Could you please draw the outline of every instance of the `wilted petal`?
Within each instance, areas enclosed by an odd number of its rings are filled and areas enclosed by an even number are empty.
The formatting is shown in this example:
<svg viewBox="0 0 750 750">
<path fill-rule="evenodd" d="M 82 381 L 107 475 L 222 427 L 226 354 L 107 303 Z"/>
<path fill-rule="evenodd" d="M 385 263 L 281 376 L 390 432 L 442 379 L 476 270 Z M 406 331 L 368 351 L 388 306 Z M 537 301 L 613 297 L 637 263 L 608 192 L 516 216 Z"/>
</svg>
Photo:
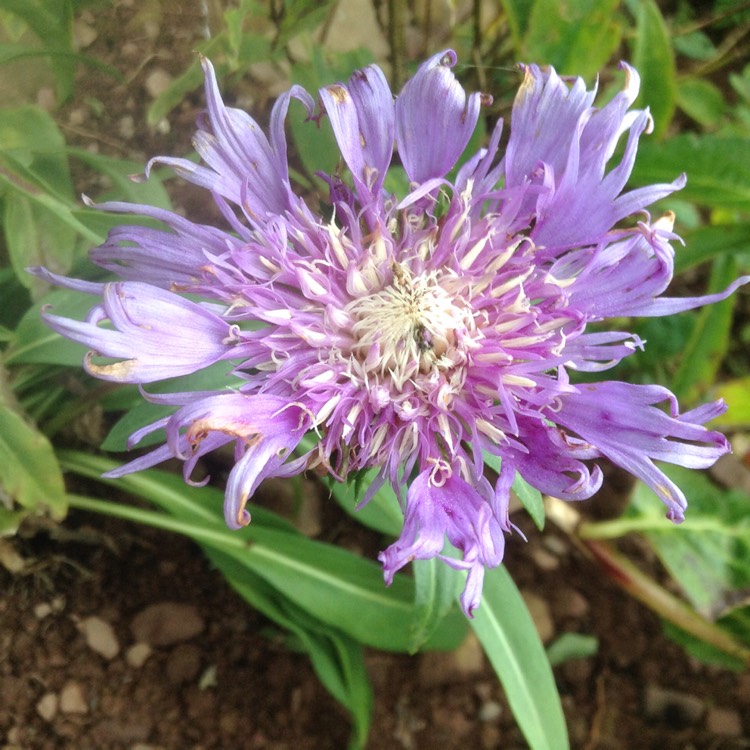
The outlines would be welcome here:
<svg viewBox="0 0 750 750">
<path fill-rule="evenodd" d="M 197 304 L 155 287 L 137 282 L 120 282 L 105 285 L 101 305 L 94 308 L 85 322 L 72 320 L 47 313 L 43 316 L 48 325 L 62 335 L 91 347 L 92 351 L 86 356 L 85 367 L 91 374 L 106 380 L 131 383 L 146 383 L 192 373 L 229 356 L 238 332 L 224 320 Z M 91 357 L 96 355 L 124 360 L 113 364 L 96 364 Z M 108 320 L 115 329 L 98 326 Z"/>
<path fill-rule="evenodd" d="M 250 522 L 250 515 L 244 508 L 260 482 L 267 477 L 284 475 L 282 467 L 301 440 L 310 424 L 310 416 L 297 404 L 291 404 L 284 399 L 266 395 L 245 395 L 238 393 L 226 393 L 205 398 L 194 404 L 183 407 L 175 414 L 168 428 L 168 435 L 174 451 L 178 448 L 181 430 L 186 429 L 185 440 L 194 452 L 212 434 L 237 441 L 241 457 L 231 471 L 227 485 L 225 505 L 225 519 L 230 528 L 238 528 Z"/>
<path fill-rule="evenodd" d="M 347 87 L 341 84 L 334 84 L 319 90 L 321 100 L 330 119 L 342 155 L 352 174 L 363 201 L 368 194 L 377 195 L 381 189 L 392 155 L 394 139 L 394 111 L 393 96 L 382 72 L 377 66 L 369 66 L 351 76 Z"/>
</svg>

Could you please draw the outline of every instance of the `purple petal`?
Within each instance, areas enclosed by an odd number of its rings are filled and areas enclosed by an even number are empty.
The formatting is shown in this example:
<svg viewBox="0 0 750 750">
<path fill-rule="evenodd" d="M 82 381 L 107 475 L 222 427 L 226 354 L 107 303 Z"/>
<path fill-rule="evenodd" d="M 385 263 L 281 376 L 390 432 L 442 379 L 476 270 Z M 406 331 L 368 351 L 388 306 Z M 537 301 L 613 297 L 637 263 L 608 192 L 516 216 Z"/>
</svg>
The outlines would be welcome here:
<svg viewBox="0 0 750 750">
<path fill-rule="evenodd" d="M 582 79 L 575 79 L 570 87 L 551 69 L 543 71 L 536 66 L 524 66 L 525 77 L 514 104 L 509 141 L 505 161 L 506 184 L 511 187 L 531 183 L 542 187 L 536 198 L 530 192 L 523 209 L 532 213 L 534 225 L 531 235 L 536 244 L 555 254 L 566 248 L 599 242 L 618 221 L 684 186 L 684 175 L 669 184 L 654 185 L 619 196 L 632 170 L 640 135 L 652 126 L 648 111 L 626 111 L 638 95 L 639 79 L 635 70 L 623 64 L 626 74 L 625 88 L 600 110 L 592 107 L 596 90 L 587 93 Z M 627 130 L 629 134 L 621 162 L 605 175 L 605 169 L 622 134 Z"/>
<path fill-rule="evenodd" d="M 97 377 L 117 382 L 138 383 L 152 382 L 194 372 L 229 356 L 238 333 L 226 321 L 197 304 L 155 287 L 137 282 L 119 282 L 105 285 L 101 305 L 92 309 L 87 321 L 81 322 L 49 314 L 42 315 L 49 326 L 59 333 L 92 348 L 84 363 L 86 370 Z M 94 355 L 125 360 L 112 364 L 96 364 L 91 360 Z M 98 323 L 109 320 L 114 329 L 99 327 Z"/>
<path fill-rule="evenodd" d="M 300 406 L 274 396 L 228 393 L 205 398 L 196 404 L 183 407 L 174 416 L 174 424 L 169 427 L 173 439 L 179 429 L 187 427 L 186 440 L 192 446 L 198 446 L 211 432 L 237 439 L 243 454 L 232 470 L 228 479 L 224 512 L 227 525 L 234 529 L 250 523 L 250 514 L 244 509 L 250 497 L 264 478 L 285 474 L 281 468 L 301 440 L 310 424 L 310 417 Z"/>
<path fill-rule="evenodd" d="M 551 272 L 558 278 L 574 277 L 574 281 L 566 287 L 571 306 L 598 319 L 641 314 L 653 304 L 655 298 L 664 291 L 673 277 L 674 251 L 669 243 L 673 214 L 659 221 L 652 227 L 641 224 L 633 235 L 622 241 L 569 254 L 563 265 L 556 263 Z"/>
<path fill-rule="evenodd" d="M 587 92 L 582 79 L 576 79 L 572 87 L 568 87 L 553 69 L 542 70 L 537 65 L 520 66 L 525 76 L 514 101 L 511 119 L 511 131 L 505 157 L 506 182 L 510 186 L 520 185 L 531 180 L 541 161 L 547 164 L 555 174 L 562 174 L 567 160 L 570 146 L 581 126 L 582 118 L 587 117 L 595 96 L 595 91 Z"/>
<path fill-rule="evenodd" d="M 165 223 L 173 231 L 169 232 L 133 224 L 122 224 L 111 229 L 104 243 L 91 251 L 90 256 L 95 263 L 127 280 L 142 281 L 167 289 L 177 287 L 192 288 L 207 279 L 211 283 L 209 255 L 220 255 L 242 246 L 241 241 L 229 234 L 212 226 L 196 224 L 170 211 L 145 205 L 112 202 L 100 204 L 96 207 L 105 211 L 143 215 Z"/>
<path fill-rule="evenodd" d="M 579 386 L 577 393 L 568 394 L 561 398 L 561 409 L 549 414 L 557 423 L 575 432 L 598 449 L 603 455 L 649 485 L 668 507 L 668 518 L 677 521 L 683 520 L 687 503 L 684 495 L 668 477 L 653 464 L 654 459 L 692 468 L 707 468 L 730 449 L 725 436 L 701 426 L 703 421 L 725 410 L 719 401 L 710 408 L 679 415 L 675 397 L 665 388 L 612 381 Z M 665 401 L 669 403 L 669 414 L 654 406 Z M 699 421 L 691 422 L 690 417 Z"/>
<path fill-rule="evenodd" d="M 721 292 L 695 297 L 670 298 L 664 297 L 652 300 L 651 304 L 638 309 L 637 315 L 644 317 L 652 317 L 670 315 L 721 301 L 727 298 L 737 289 L 741 286 L 750 283 L 750 274 L 737 279 Z"/>
<path fill-rule="evenodd" d="M 421 183 L 427 180 L 442 177 L 452 168 L 468 143 L 478 120 L 481 100 L 481 95 L 477 93 L 467 96 L 462 86 L 458 83 L 450 69 L 456 62 L 455 52 L 448 50 L 437 54 L 421 65 L 416 74 L 407 82 L 396 100 L 395 110 L 396 124 L 396 138 L 400 157 L 411 182 Z"/>
<path fill-rule="evenodd" d="M 375 65 L 356 72 L 349 80 L 348 88 L 340 83 L 320 89 L 320 98 L 330 119 L 342 155 L 353 176 L 361 198 L 365 199 L 368 195 L 377 195 L 380 191 L 392 156 L 394 137 L 394 111 L 393 96 L 382 71 Z"/>
<path fill-rule="evenodd" d="M 380 553 L 379 558 L 383 564 L 386 582 L 390 584 L 396 571 L 412 560 L 439 557 L 449 564 L 469 571 L 465 590 L 461 600 L 464 611 L 470 617 L 480 601 L 484 567 L 497 567 L 502 561 L 505 543 L 503 526 L 493 513 L 489 503 L 468 483 L 454 474 L 438 486 L 432 481 L 430 469 L 417 476 L 408 489 L 404 526 L 399 540 Z M 447 538 L 452 545 L 463 553 L 462 562 L 440 556 Z"/>
<path fill-rule="evenodd" d="M 277 101 L 272 112 L 272 144 L 258 124 L 242 110 L 226 107 L 221 98 L 213 66 L 204 57 L 202 64 L 206 78 L 205 91 L 208 108 L 208 122 L 198 130 L 194 138 L 194 146 L 208 167 L 197 165 L 188 160 L 163 157 L 152 159 L 147 166 L 146 176 L 155 164 L 162 164 L 170 167 L 187 180 L 215 192 L 241 206 L 248 217 L 255 221 L 264 222 L 267 215 L 279 214 L 292 209 L 300 201 L 290 189 L 286 156 L 286 142 L 283 136 L 283 123 L 291 98 L 299 98 L 312 113 L 313 105 L 311 97 L 299 87 L 294 87 Z"/>
<path fill-rule="evenodd" d="M 547 426 L 534 417 L 519 419 L 519 433 L 528 452 L 515 452 L 511 459 L 522 477 L 530 484 L 543 493 L 568 500 L 579 501 L 590 497 L 600 489 L 603 478 L 601 470 L 596 465 L 592 473 L 582 460 L 600 455 L 593 446 L 572 441 L 560 430 L 554 426 Z"/>
<path fill-rule="evenodd" d="M 56 274 L 43 267 L 30 267 L 25 270 L 31 274 L 53 285 L 84 293 L 100 296 L 104 290 L 105 284 L 98 282 L 93 282 L 66 277 Z"/>
</svg>

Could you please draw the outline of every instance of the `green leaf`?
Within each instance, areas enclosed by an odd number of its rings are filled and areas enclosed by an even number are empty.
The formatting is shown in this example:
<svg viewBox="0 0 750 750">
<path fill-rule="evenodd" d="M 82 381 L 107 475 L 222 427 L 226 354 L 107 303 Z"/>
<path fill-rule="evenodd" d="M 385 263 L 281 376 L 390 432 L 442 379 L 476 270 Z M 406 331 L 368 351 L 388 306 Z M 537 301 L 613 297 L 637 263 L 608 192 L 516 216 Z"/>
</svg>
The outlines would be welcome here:
<svg viewBox="0 0 750 750">
<path fill-rule="evenodd" d="M 65 152 L 65 141 L 53 118 L 39 107 L 31 105 L 24 105 L 19 107 L 0 109 L 0 153 L 12 160 L 11 165 L 16 164 L 21 165 L 31 179 L 35 179 L 49 191 L 62 199 L 73 199 L 73 188 Z M 27 176 L 20 172 L 21 177 Z"/>
<path fill-rule="evenodd" d="M 551 666 L 555 667 L 571 660 L 587 658 L 596 654 L 599 647 L 599 640 L 594 636 L 571 632 L 565 632 L 547 648 L 547 655 Z"/>
<path fill-rule="evenodd" d="M 531 485 L 517 472 L 512 487 L 513 490 L 532 519 L 539 530 L 543 530 L 545 522 L 545 515 L 543 499 L 540 491 Z"/>
<path fill-rule="evenodd" d="M 50 51 L 73 52 L 72 22 L 73 13 L 71 0 L 3 0 L 3 10 L 14 14 L 23 19 Z M 73 91 L 75 76 L 75 58 L 60 57 L 55 59 L 54 71 L 57 81 L 57 95 L 61 102 L 70 97 Z"/>
<path fill-rule="evenodd" d="M 549 662 L 530 615 L 522 598 L 512 579 L 504 567 L 486 571 L 482 602 L 471 624 L 502 684 L 514 715 L 532 750 L 566 750 L 569 746 L 564 716 Z"/>
<path fill-rule="evenodd" d="M 702 31 L 696 31 L 686 34 L 673 37 L 673 45 L 677 52 L 690 58 L 696 60 L 704 61 L 709 60 L 717 54 L 716 48 L 708 35 Z"/>
<path fill-rule="evenodd" d="M 685 522 L 679 526 L 665 522 L 661 505 L 656 501 L 651 489 L 639 482 L 635 488 L 628 517 L 621 520 L 624 525 L 621 531 L 627 531 L 629 521 L 633 530 L 638 530 L 646 535 L 667 569 L 696 609 L 710 619 L 715 619 L 736 599 L 737 593 L 747 589 L 750 583 L 750 498 L 742 492 L 718 489 L 703 473 L 669 465 L 660 468 L 682 489 L 689 501 Z"/>
<path fill-rule="evenodd" d="M 229 584 L 253 607 L 281 627 L 294 634 L 310 657 L 317 676 L 335 699 L 339 701 L 351 714 L 354 726 L 354 734 L 350 748 L 364 748 L 371 720 L 372 690 L 364 663 L 363 649 L 358 643 L 339 631 L 313 618 L 281 595 L 260 577 L 241 564 L 233 557 L 215 549 L 205 548 L 206 554 L 226 578 Z"/>
<path fill-rule="evenodd" d="M 696 324 L 681 357 L 680 365 L 672 380 L 672 390 L 681 401 L 694 403 L 705 394 L 714 382 L 722 361 L 729 347 L 731 329 L 736 296 L 733 295 L 723 301 L 704 307 L 698 314 Z M 714 261 L 709 286 L 709 292 L 716 292 L 723 289 L 737 277 L 737 262 L 732 256 L 723 255 Z"/>
<path fill-rule="evenodd" d="M 685 247 L 677 246 L 675 256 L 675 275 L 679 274 L 700 264 L 723 255 L 736 256 L 744 252 L 750 252 L 750 222 L 745 223 L 704 226 L 686 233 L 681 233 L 685 243 Z"/>
<path fill-rule="evenodd" d="M 307 31 L 311 32 L 321 26 L 329 11 L 333 0 L 286 0 L 284 11 L 277 26 L 277 33 L 274 43 L 274 49 L 282 49 L 295 37 Z"/>
<path fill-rule="evenodd" d="M 45 285 L 24 271 L 29 265 L 44 265 L 59 273 L 65 273 L 70 269 L 78 240 L 75 229 L 60 213 L 60 206 L 72 202 L 73 189 L 64 148 L 64 140 L 52 118 L 36 106 L 24 106 L 0 111 L 0 179 L 7 187 L 4 198 L 3 219 L 5 239 L 12 266 L 20 283 L 39 294 Z M 49 202 L 56 202 L 58 210 L 51 210 Z"/>
<path fill-rule="evenodd" d="M 21 523 L 27 515 L 27 512 L 20 510 L 13 511 L 6 508 L 0 504 L 0 537 L 12 536 L 16 534 Z"/>
<path fill-rule="evenodd" d="M 524 41 L 524 59 L 553 65 L 559 73 L 592 77 L 604 66 L 620 43 L 623 24 L 617 13 L 620 0 L 536 0 L 532 8 L 528 29 Z"/>
<path fill-rule="evenodd" d="M 730 604 L 725 610 L 721 612 L 717 623 L 733 634 L 739 640 L 746 644 L 750 644 L 750 597 L 746 589 L 744 594 L 740 594 L 741 598 L 738 602 Z"/>
<path fill-rule="evenodd" d="M 369 528 L 391 536 L 399 536 L 403 525 L 403 513 L 398 498 L 389 483 L 383 484 L 368 503 L 362 506 L 358 505 L 359 500 L 355 486 L 351 483 L 343 483 L 330 479 L 327 483 L 332 495 L 338 504 L 353 518 Z M 363 474 L 360 483 L 364 491 L 372 484 L 379 473 L 379 469 L 370 469 Z"/>
<path fill-rule="evenodd" d="M 5 196 L 3 218 L 5 240 L 12 266 L 20 283 L 31 291 L 37 298 L 46 288 L 46 283 L 28 273 L 25 268 L 32 266 L 43 266 L 56 273 L 61 274 L 68 272 L 72 264 L 77 243 L 77 234 L 71 227 L 39 205 L 34 203 L 25 196 L 11 192 Z"/>
<path fill-rule="evenodd" d="M 341 630 L 362 643 L 386 650 L 407 651 L 410 645 L 406 625 L 411 620 L 414 595 L 414 582 L 402 575 L 396 576 L 390 588 L 384 587 L 381 567 L 346 550 L 302 537 L 297 531 L 280 528 L 278 523 L 267 523 L 272 513 L 253 507 L 253 523 L 238 531 L 231 531 L 224 524 L 221 509 L 223 494 L 210 487 L 176 489 L 171 475 L 150 471 L 106 482 L 133 492 L 175 516 L 164 520 L 152 512 L 111 504 L 103 504 L 111 513 L 187 535 L 201 544 L 230 554 L 311 615 Z M 445 619 L 427 646 L 431 648 L 451 648 L 456 646 L 463 634 L 464 618 L 457 613 Z M 114 468 L 115 464 L 82 454 L 62 453 L 65 469 L 78 471 L 90 476 Z"/>
<path fill-rule="evenodd" d="M 750 375 L 719 383 L 712 391 L 713 396 L 724 399 L 728 407 L 726 412 L 712 421 L 712 426 L 724 429 L 731 428 L 736 429 L 750 426 Z"/>
<path fill-rule="evenodd" d="M 114 158 L 93 153 L 86 150 L 67 146 L 66 150 L 69 155 L 83 162 L 100 174 L 108 176 L 112 181 L 115 189 L 111 191 L 114 199 L 153 206 L 169 210 L 172 206 L 169 196 L 160 179 L 153 174 L 149 180 L 144 182 L 132 180 L 132 176 L 141 174 L 144 168 L 144 164 L 134 161 Z M 123 223 L 122 216 L 117 214 L 117 223 Z"/>
<path fill-rule="evenodd" d="M 437 629 L 450 610 L 455 606 L 455 601 L 465 576 L 437 558 L 426 560 L 415 560 L 412 565 L 415 583 L 414 617 L 410 626 L 410 652 L 415 653 L 425 644 Z M 445 553 L 452 556 L 457 554 L 452 548 Z"/>
<path fill-rule="evenodd" d="M 0 494 L 9 497 L 28 511 L 33 513 L 48 512 L 58 521 L 65 516 L 67 507 L 61 471 L 51 445 L 45 437 L 26 422 L 6 405 L 0 403 Z"/>
<path fill-rule="evenodd" d="M 45 210 L 93 244 L 100 244 L 104 238 L 92 230 L 77 218 L 74 211 L 75 203 L 71 198 L 61 198 L 53 192 L 45 180 L 36 176 L 18 160 L 6 153 L 0 161 L 0 188 L 5 187 L 6 192 L 14 192 L 26 197 L 40 208 Z M 3 160 L 11 167 L 2 165 Z"/>
<path fill-rule="evenodd" d="M 657 139 L 665 133 L 672 119 L 676 103 L 676 69 L 669 31 L 657 3 L 653 0 L 640 0 L 636 14 L 636 33 L 633 45 L 632 62 L 641 77 L 641 87 L 636 106 L 649 106 L 654 120 L 654 132 Z"/>
<path fill-rule="evenodd" d="M 501 4 L 505 14 L 510 32 L 513 38 L 514 47 L 519 53 L 520 58 L 523 47 L 523 39 L 527 33 L 535 1 L 533 0 L 501 0 Z"/>
<path fill-rule="evenodd" d="M 724 113 L 726 106 L 721 90 L 713 84 L 701 78 L 691 77 L 679 79 L 677 91 L 677 104 L 683 112 L 705 128 L 713 128 L 717 127 Z"/>
<path fill-rule="evenodd" d="M 666 636 L 684 649 L 689 656 L 706 664 L 713 665 L 725 670 L 742 671 L 746 670 L 746 661 L 725 651 L 710 643 L 688 632 L 677 625 L 667 620 L 663 620 L 662 625 Z"/>
<path fill-rule="evenodd" d="M 750 64 L 747 64 L 740 74 L 734 73 L 729 73 L 729 82 L 740 98 L 747 103 L 750 103 Z"/>
<path fill-rule="evenodd" d="M 638 155 L 631 178 L 632 184 L 638 186 L 671 181 L 682 171 L 687 172 L 687 185 L 680 193 L 680 198 L 702 205 L 730 210 L 750 210 L 750 171 L 740 155 L 750 153 L 750 138 L 734 136 L 683 134 L 668 139 L 661 143 L 656 143 L 649 139 L 640 142 Z"/>
<path fill-rule="evenodd" d="M 43 307 L 49 305 L 50 312 L 61 316 L 82 319 L 96 303 L 95 297 L 70 290 L 53 290 L 25 313 L 18 326 L 15 340 L 4 356 L 4 363 L 9 364 L 44 364 L 74 366 L 80 367 L 86 350 L 85 346 L 64 338 L 49 328 L 43 321 L 40 314 Z"/>
</svg>

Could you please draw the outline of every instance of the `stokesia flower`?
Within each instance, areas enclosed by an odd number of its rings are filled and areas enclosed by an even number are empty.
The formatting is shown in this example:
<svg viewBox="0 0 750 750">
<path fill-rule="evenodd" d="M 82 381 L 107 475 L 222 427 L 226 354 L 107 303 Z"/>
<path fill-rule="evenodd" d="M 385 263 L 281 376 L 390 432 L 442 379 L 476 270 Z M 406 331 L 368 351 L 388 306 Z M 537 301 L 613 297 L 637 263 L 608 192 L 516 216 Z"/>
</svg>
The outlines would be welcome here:
<svg viewBox="0 0 750 750">
<path fill-rule="evenodd" d="M 227 223 L 219 230 L 149 206 L 106 202 L 101 209 L 157 219 L 165 229 L 122 225 L 90 257 L 122 280 L 100 284 L 45 275 L 53 281 L 101 297 L 83 323 L 45 314 L 51 328 L 92 348 L 83 365 L 94 376 L 126 383 L 152 383 L 230 360 L 242 383 L 235 389 L 145 397 L 178 407 L 173 415 L 135 433 L 133 442 L 165 426 L 167 443 L 113 472 L 116 477 L 174 457 L 184 460 L 187 480 L 199 456 L 224 444 L 234 444 L 236 460 L 226 490 L 226 522 L 236 528 L 251 520 L 245 506 L 261 480 L 313 468 L 341 480 L 373 467 L 378 472 L 363 501 L 388 482 L 403 502 L 405 520 L 401 537 L 380 555 L 387 583 L 409 561 L 437 557 L 468 574 L 461 605 L 469 616 L 479 604 L 484 573 L 503 559 L 510 487 L 516 472 L 542 492 L 575 501 L 593 496 L 603 480 L 596 460 L 605 457 L 646 482 L 666 505 L 669 519 L 682 521 L 687 499 L 653 461 L 703 468 L 729 450 L 725 437 L 702 426 L 725 409 L 721 401 L 681 414 L 673 394 L 661 387 L 610 381 L 575 386 L 568 371 L 602 372 L 644 346 L 637 335 L 588 326 L 612 318 L 667 315 L 723 299 L 748 278 L 740 279 L 721 294 L 689 298 L 662 297 L 673 276 L 672 214 L 652 221 L 644 208 L 683 186 L 685 178 L 625 192 L 640 136 L 651 127 L 649 111 L 630 111 L 640 85 L 636 71 L 624 64 L 625 87 L 601 109 L 581 80 L 565 81 L 552 70 L 524 65 L 505 155 L 499 158 L 500 122 L 483 148 L 451 176 L 489 98 L 464 91 L 451 70 L 457 59 L 450 49 L 427 60 L 394 100 L 382 71 L 373 65 L 319 91 L 318 102 L 296 85 L 275 103 L 268 137 L 251 117 L 222 103 L 212 65 L 204 60 L 208 108 L 193 142 L 204 163 L 157 157 L 146 166 L 165 165 L 210 192 Z M 314 122 L 327 115 L 350 176 L 328 175 L 331 209 L 318 215 L 291 188 L 283 123 L 295 98 Z M 385 186 L 395 146 L 409 182 L 409 194 L 394 195 Z M 502 462 L 494 485 L 484 473 L 487 454 Z M 608 167 L 620 139 L 625 142 L 618 163 Z M 461 554 L 444 556 L 446 540 Z"/>
</svg>

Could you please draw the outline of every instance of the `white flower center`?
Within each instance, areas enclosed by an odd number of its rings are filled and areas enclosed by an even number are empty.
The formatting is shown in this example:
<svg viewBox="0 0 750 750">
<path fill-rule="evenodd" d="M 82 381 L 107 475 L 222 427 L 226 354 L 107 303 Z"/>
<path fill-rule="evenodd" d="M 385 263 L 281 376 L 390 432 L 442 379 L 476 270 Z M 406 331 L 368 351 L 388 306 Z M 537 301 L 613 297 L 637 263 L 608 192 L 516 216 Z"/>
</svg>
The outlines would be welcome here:
<svg viewBox="0 0 750 750">
<path fill-rule="evenodd" d="M 399 391 L 405 382 L 418 376 L 450 369 L 466 362 L 465 350 L 476 328 L 471 311 L 443 287 L 435 271 L 414 277 L 407 267 L 394 262 L 392 266 L 393 279 L 390 285 L 380 291 L 353 301 L 345 308 L 353 321 L 351 332 L 355 341 L 351 352 L 362 364 L 365 372 L 389 377 Z"/>
</svg>

